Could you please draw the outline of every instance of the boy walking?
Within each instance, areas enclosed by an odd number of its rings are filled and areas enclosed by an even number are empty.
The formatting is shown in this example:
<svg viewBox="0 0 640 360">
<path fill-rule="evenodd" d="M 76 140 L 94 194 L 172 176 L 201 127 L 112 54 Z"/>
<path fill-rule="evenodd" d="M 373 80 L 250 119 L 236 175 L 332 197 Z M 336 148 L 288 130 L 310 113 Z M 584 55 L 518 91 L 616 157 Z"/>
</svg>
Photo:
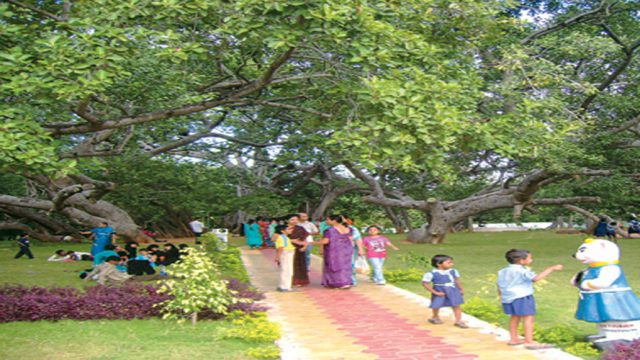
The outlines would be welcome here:
<svg viewBox="0 0 640 360">
<path fill-rule="evenodd" d="M 25 233 L 23 233 L 20 237 L 18 241 L 20 247 L 18 252 L 15 256 L 14 258 L 17 259 L 23 256 L 23 255 L 27 255 L 29 259 L 33 259 L 34 257 L 32 253 L 31 252 L 30 247 L 29 234 Z"/>
</svg>

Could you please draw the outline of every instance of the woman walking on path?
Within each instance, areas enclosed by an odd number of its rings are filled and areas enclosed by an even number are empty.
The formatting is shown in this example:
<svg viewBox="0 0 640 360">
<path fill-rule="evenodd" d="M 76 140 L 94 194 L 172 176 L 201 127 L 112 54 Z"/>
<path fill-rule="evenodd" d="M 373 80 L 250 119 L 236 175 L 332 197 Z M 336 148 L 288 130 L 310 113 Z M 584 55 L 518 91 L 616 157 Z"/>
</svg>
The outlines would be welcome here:
<svg viewBox="0 0 640 360">
<path fill-rule="evenodd" d="M 259 248 L 262 244 L 262 235 L 260 231 L 260 226 L 252 219 L 246 224 L 244 224 L 244 230 L 246 238 L 247 245 L 251 248 Z"/>
<path fill-rule="evenodd" d="M 324 245 L 324 255 L 322 285 L 326 287 L 346 289 L 352 286 L 352 262 L 353 250 L 352 229 L 348 227 L 341 215 L 332 215 L 327 218 L 327 224 L 332 226 L 324 232 L 322 240 L 317 244 Z"/>
<path fill-rule="evenodd" d="M 296 214 L 286 216 L 287 226 L 290 232 L 289 237 L 296 249 L 293 261 L 293 277 L 292 282 L 293 286 L 305 286 L 309 284 L 309 278 L 306 263 L 305 252 L 307 243 L 306 238 L 310 235 L 303 227 L 298 225 L 299 221 L 299 216 Z"/>
</svg>

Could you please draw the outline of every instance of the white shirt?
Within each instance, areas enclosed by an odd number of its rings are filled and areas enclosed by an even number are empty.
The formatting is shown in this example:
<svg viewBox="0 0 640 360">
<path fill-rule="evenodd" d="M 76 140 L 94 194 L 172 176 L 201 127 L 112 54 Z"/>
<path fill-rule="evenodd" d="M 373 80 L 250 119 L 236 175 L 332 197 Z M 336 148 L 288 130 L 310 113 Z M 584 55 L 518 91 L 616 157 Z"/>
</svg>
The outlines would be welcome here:
<svg viewBox="0 0 640 360">
<path fill-rule="evenodd" d="M 193 232 L 200 233 L 202 233 L 204 229 L 204 224 L 197 220 L 195 220 L 189 223 L 189 224 Z"/>
<path fill-rule="evenodd" d="M 308 242 L 313 242 L 313 237 L 311 234 L 314 234 L 319 232 L 318 228 L 311 222 L 310 221 L 300 222 L 299 225 L 302 226 L 310 235 L 306 238 L 307 243 Z"/>
</svg>

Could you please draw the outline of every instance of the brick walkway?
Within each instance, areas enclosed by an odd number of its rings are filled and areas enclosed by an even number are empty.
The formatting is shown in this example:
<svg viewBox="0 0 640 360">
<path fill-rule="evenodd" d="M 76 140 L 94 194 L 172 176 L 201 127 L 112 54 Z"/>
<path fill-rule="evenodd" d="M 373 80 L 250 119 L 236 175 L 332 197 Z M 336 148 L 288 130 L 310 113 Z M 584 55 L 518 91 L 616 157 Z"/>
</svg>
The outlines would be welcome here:
<svg viewBox="0 0 640 360">
<path fill-rule="evenodd" d="M 496 360 L 529 359 L 570 360 L 579 359 L 555 349 L 538 351 L 531 351 L 506 345 L 508 333 L 465 314 L 465 320 L 470 324 L 471 329 L 454 328 L 451 313 L 442 309 L 444 325 L 431 325 L 426 320 L 430 314 L 426 298 L 392 286 L 377 286 L 360 276 L 358 286 L 348 290 L 326 289 L 320 286 L 321 270 L 321 259 L 316 257 L 312 260 L 311 285 L 292 293 L 280 293 L 275 291 L 278 281 L 278 272 L 273 261 L 275 250 L 250 250 L 244 249 L 243 258 L 254 286 L 266 293 L 270 319 L 281 324 L 284 337 L 278 342 L 282 350 L 282 359 L 290 360 L 359 359 L 420 360 L 439 359 L 462 360 L 479 359 Z"/>
</svg>

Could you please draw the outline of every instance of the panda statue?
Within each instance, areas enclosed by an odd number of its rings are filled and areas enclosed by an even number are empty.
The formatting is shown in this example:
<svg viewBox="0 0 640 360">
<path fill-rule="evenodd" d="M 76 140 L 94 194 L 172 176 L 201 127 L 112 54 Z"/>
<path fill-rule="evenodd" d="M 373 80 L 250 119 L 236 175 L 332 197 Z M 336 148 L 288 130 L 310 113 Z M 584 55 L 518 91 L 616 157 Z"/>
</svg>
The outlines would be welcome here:
<svg viewBox="0 0 640 360">
<path fill-rule="evenodd" d="M 599 334 L 586 337 L 599 349 L 608 349 L 618 342 L 628 342 L 640 337 L 640 300 L 632 290 L 619 263 L 620 253 L 619 247 L 611 241 L 598 239 L 586 239 L 578 249 L 574 257 L 589 267 L 578 273 L 572 280 L 572 284 L 580 290 L 580 297 L 575 317 L 580 320 L 597 323 Z"/>
</svg>

